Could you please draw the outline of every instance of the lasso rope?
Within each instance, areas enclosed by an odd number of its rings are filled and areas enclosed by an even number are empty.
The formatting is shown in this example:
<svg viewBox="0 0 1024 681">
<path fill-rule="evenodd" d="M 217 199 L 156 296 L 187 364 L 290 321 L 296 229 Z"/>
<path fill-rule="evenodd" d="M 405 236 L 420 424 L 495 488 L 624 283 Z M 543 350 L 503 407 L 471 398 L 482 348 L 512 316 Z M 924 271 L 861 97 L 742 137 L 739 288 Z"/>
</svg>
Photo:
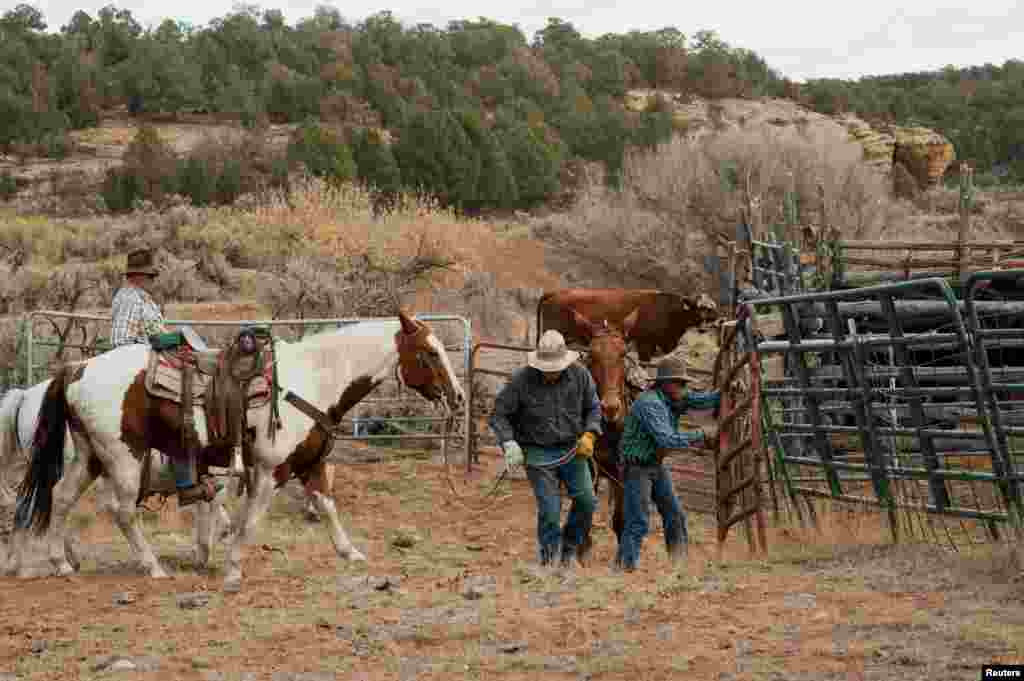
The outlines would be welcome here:
<svg viewBox="0 0 1024 681">
<path fill-rule="evenodd" d="M 553 462 L 546 464 L 530 464 L 535 467 L 545 469 L 554 468 L 562 465 L 568 462 L 577 453 L 577 446 L 573 446 L 563 457 Z"/>
<path fill-rule="evenodd" d="M 448 450 L 449 433 L 454 422 L 455 414 L 450 408 L 446 399 L 441 402 L 445 415 L 442 442 L 442 455 L 444 463 L 445 476 L 450 490 L 456 501 L 461 506 L 473 512 L 471 519 L 483 514 L 495 506 L 497 502 L 507 499 L 508 495 L 500 497 L 496 496 L 498 489 L 507 476 L 508 470 L 503 471 L 492 487 L 483 497 L 484 505 L 467 503 L 465 496 L 459 493 L 451 474 Z M 469 432 L 464 435 L 469 438 Z M 491 501 L 486 501 L 492 497 Z M 467 405 L 467 409 L 471 408 Z"/>
</svg>

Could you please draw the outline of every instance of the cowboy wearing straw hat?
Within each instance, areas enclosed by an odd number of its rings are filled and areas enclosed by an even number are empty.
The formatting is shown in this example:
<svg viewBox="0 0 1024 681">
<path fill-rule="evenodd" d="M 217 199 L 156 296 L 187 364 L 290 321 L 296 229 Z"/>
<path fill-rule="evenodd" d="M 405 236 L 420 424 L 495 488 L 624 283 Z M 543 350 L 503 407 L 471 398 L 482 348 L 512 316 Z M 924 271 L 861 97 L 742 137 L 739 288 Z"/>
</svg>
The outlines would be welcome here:
<svg viewBox="0 0 1024 681">
<path fill-rule="evenodd" d="M 680 432 L 678 428 L 679 417 L 691 409 L 710 409 L 719 406 L 720 395 L 719 391 L 701 392 L 689 391 L 688 384 L 692 381 L 683 358 L 669 357 L 659 362 L 654 386 L 638 396 L 625 420 L 621 442 L 621 457 L 625 464 L 623 500 L 624 526 L 615 565 L 617 570 L 634 571 L 637 565 L 643 540 L 648 532 L 649 501 L 653 501 L 662 517 L 667 550 L 674 563 L 685 557 L 688 540 L 685 514 L 673 490 L 671 475 L 662 463 L 666 450 L 700 446 L 705 438 L 702 431 Z"/>
<path fill-rule="evenodd" d="M 150 248 L 136 249 L 128 254 L 125 272 L 125 285 L 118 290 L 112 301 L 111 345 L 115 348 L 126 345 L 139 344 L 150 345 L 150 336 L 168 332 L 162 312 L 149 291 L 160 272 L 156 266 L 154 253 Z M 171 457 L 174 469 L 179 508 L 200 501 L 212 501 L 219 489 L 207 475 L 200 485 L 195 482 L 195 452 L 190 448 L 186 448 L 185 457 Z M 188 339 L 199 338 L 189 329 Z"/>
<path fill-rule="evenodd" d="M 508 470 L 525 463 L 537 504 L 538 522 L 537 530 L 541 566 L 550 566 L 558 560 L 563 567 L 571 567 L 576 561 L 576 551 L 589 529 L 596 504 L 588 461 L 592 457 L 595 440 L 601 433 L 601 409 L 596 387 L 589 371 L 576 362 L 580 353 L 569 350 L 561 333 L 550 329 L 540 338 L 536 351 L 528 353 L 528 366 L 517 370 L 496 397 L 494 411 L 489 423 L 503 449 Z M 564 526 L 560 529 L 560 481 L 565 483 L 573 503 Z"/>
</svg>

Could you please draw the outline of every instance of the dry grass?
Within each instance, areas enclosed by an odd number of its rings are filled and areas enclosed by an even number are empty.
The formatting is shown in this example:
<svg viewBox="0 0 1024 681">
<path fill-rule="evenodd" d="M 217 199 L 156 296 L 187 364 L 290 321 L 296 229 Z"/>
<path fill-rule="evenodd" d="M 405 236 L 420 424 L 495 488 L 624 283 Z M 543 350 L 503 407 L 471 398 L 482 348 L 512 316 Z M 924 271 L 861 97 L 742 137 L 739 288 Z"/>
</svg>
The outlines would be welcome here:
<svg viewBox="0 0 1024 681">
<path fill-rule="evenodd" d="M 388 261 L 427 252 L 442 252 L 456 258 L 466 270 L 478 266 L 480 254 L 493 250 L 502 243 L 500 227 L 479 221 L 464 220 L 428 201 L 405 196 L 394 212 L 380 218 L 374 218 L 370 194 L 350 184 L 334 189 L 314 177 L 298 181 L 290 195 L 272 194 L 262 201 L 251 201 L 239 208 L 219 208 L 208 211 L 204 219 L 183 224 L 176 230 L 183 246 L 196 252 L 225 254 L 235 266 L 266 265 L 287 256 L 316 255 L 339 258 L 363 255 Z"/>
<path fill-rule="evenodd" d="M 138 130 L 135 126 L 117 125 L 106 125 L 98 127 L 69 132 L 69 136 L 77 142 L 85 144 L 108 146 L 127 146 L 134 138 Z"/>
<path fill-rule="evenodd" d="M 508 224 L 463 219 L 429 201 L 405 195 L 391 214 L 375 218 L 369 193 L 350 185 L 335 190 L 315 178 L 298 179 L 290 196 L 271 194 L 263 200 L 250 197 L 235 207 L 199 209 L 180 204 L 160 213 L 138 213 L 127 216 L 58 221 L 0 212 L 0 250 L 7 260 L 50 268 L 74 259 L 90 262 L 120 260 L 126 251 L 139 246 L 157 247 L 181 261 L 197 262 L 222 253 L 233 267 L 267 267 L 290 257 L 317 255 L 337 260 L 366 255 L 387 265 L 422 253 L 442 253 L 456 260 L 460 265 L 438 284 L 461 284 L 460 274 L 478 269 L 505 248 L 507 241 L 521 237 L 522 230 Z"/>
<path fill-rule="evenodd" d="M 430 202 L 406 195 L 388 215 L 374 217 L 370 195 L 355 187 L 330 188 L 316 179 L 298 178 L 290 196 L 250 197 L 233 207 L 197 208 L 178 203 L 163 211 L 139 211 L 129 215 L 58 220 L 0 212 L 0 314 L 18 314 L 31 309 L 106 311 L 113 293 L 120 284 L 124 254 L 142 245 L 157 248 L 165 273 L 156 283 L 156 294 L 170 318 L 225 318 L 231 311 L 246 318 L 287 317 L 322 317 L 389 314 L 400 301 L 420 312 L 433 311 L 492 317 L 478 329 L 493 337 L 510 328 L 518 340 L 519 328 L 532 313 L 500 290 L 556 285 L 559 280 L 546 269 L 544 245 L 527 239 L 525 226 L 516 223 L 462 219 Z M 14 360 L 13 321 L 3 335 L 7 358 Z M 221 301 L 247 301 L 243 307 L 226 309 Z M 177 312 L 175 305 L 191 305 L 195 315 Z"/>
</svg>

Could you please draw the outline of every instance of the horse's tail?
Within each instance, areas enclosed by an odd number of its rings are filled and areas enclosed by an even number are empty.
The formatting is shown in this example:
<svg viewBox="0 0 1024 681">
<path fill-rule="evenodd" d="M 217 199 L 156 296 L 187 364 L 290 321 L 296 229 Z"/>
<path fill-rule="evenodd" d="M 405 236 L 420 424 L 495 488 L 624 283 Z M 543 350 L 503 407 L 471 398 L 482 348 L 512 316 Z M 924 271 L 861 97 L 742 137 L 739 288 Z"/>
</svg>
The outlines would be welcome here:
<svg viewBox="0 0 1024 681">
<path fill-rule="evenodd" d="M 49 528 L 52 508 L 52 489 L 63 474 L 65 439 L 67 431 L 68 409 L 65 389 L 69 369 L 61 368 L 55 375 L 46 392 L 40 407 L 38 421 L 31 445 L 29 466 L 18 491 L 19 495 L 15 516 L 15 526 L 19 529 L 34 528 L 38 534 Z"/>
</svg>

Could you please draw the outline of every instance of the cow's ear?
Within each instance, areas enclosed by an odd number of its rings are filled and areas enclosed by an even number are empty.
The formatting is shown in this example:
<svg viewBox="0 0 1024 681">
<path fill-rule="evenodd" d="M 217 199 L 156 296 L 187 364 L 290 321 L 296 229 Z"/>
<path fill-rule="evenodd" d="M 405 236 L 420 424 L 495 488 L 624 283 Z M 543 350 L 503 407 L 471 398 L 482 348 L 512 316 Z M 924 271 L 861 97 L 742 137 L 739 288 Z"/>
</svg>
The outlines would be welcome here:
<svg viewBox="0 0 1024 681">
<path fill-rule="evenodd" d="M 640 308 L 638 306 L 623 320 L 623 332 L 625 338 L 629 338 L 634 329 L 639 317 Z"/>
<path fill-rule="evenodd" d="M 593 335 L 593 325 L 591 321 L 574 309 L 572 309 L 572 313 L 575 324 L 581 336 L 584 336 L 587 341 L 589 342 Z"/>
</svg>

